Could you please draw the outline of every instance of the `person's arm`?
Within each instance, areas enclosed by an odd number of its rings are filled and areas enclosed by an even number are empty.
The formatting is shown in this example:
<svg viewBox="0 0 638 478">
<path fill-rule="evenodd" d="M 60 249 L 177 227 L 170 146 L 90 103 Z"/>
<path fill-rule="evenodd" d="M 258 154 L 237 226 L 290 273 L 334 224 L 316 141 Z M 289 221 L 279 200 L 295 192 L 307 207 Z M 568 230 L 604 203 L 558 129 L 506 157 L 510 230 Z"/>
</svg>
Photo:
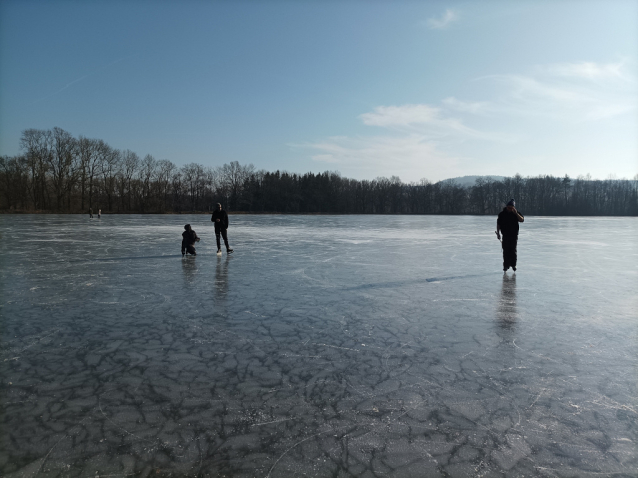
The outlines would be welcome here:
<svg viewBox="0 0 638 478">
<path fill-rule="evenodd" d="M 497 220 L 497 224 L 496 231 L 497 239 L 501 240 L 500 229 L 500 225 L 498 219 Z"/>
<path fill-rule="evenodd" d="M 524 222 L 524 216 L 523 216 L 514 208 L 513 212 L 514 212 L 517 217 L 518 222 Z"/>
</svg>

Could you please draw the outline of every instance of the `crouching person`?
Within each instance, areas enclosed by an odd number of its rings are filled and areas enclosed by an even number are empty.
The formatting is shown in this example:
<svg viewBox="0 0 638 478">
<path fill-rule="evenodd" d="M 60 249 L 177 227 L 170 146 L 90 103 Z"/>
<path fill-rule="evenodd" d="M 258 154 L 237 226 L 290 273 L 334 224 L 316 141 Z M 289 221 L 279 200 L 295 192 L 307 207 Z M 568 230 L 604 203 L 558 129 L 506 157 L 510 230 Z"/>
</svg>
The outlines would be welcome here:
<svg viewBox="0 0 638 478">
<path fill-rule="evenodd" d="M 199 242 L 200 240 L 195 231 L 191 228 L 190 223 L 184 226 L 185 231 L 182 234 L 183 239 L 182 240 L 181 252 L 183 257 L 188 251 L 189 254 L 196 255 L 196 251 L 194 247 L 195 242 Z"/>
</svg>

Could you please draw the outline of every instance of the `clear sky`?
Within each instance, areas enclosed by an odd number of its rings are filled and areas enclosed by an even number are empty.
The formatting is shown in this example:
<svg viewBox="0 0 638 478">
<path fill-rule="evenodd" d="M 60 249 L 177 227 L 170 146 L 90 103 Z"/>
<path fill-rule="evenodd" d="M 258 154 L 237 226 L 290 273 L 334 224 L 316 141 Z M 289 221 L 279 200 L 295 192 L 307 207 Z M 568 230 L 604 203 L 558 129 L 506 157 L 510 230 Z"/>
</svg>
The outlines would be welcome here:
<svg viewBox="0 0 638 478">
<path fill-rule="evenodd" d="M 33 1 L 0 0 L 0 154 L 18 155 L 20 134 L 26 128 L 49 129 L 57 125 L 75 135 L 102 139 L 114 147 L 183 164 L 195 162 L 213 167 L 234 160 L 268 170 L 299 172 L 337 170 L 345 176 L 360 179 L 397 175 L 404 181 L 436 180 L 465 175 L 579 175 L 633 177 L 638 171 L 638 1 L 473 1 L 387 2 L 381 1 L 247 2 Z"/>
</svg>

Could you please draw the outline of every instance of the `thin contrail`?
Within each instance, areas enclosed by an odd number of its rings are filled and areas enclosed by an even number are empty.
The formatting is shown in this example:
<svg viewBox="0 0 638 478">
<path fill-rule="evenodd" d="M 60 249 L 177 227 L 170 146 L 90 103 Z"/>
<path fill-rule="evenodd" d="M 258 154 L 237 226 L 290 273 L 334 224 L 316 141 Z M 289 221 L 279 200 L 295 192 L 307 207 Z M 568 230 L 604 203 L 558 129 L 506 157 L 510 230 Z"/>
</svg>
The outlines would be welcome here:
<svg viewBox="0 0 638 478">
<path fill-rule="evenodd" d="M 67 89 L 73 85 L 82 81 L 85 79 L 94 75 L 105 69 L 110 67 L 124 60 L 132 57 L 137 54 L 132 54 L 124 57 L 120 58 L 101 67 L 92 72 L 70 82 L 60 89 L 50 94 L 38 99 L 31 103 L 32 105 L 56 95 Z"/>
</svg>

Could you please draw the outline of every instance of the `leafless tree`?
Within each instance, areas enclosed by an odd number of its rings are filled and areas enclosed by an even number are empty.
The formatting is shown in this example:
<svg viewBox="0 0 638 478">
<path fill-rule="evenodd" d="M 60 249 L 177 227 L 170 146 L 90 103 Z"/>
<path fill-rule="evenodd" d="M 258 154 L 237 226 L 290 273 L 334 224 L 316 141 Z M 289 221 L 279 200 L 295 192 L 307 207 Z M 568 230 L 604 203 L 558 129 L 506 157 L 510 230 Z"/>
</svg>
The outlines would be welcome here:
<svg viewBox="0 0 638 478">
<path fill-rule="evenodd" d="M 202 166 L 196 163 L 189 163 L 181 168 L 182 178 L 187 189 L 190 202 L 189 208 L 193 211 L 197 210 L 204 184 L 204 170 Z"/>
<path fill-rule="evenodd" d="M 53 153 L 48 158 L 49 165 L 51 172 L 51 181 L 55 192 L 57 209 L 60 210 L 63 206 L 63 201 L 66 194 L 70 192 L 79 169 L 77 141 L 72 135 L 59 127 L 55 127 L 52 132 L 53 140 Z"/>
<path fill-rule="evenodd" d="M 152 185 L 152 180 L 155 174 L 155 171 L 157 167 L 157 162 L 153 156 L 149 154 L 147 154 L 140 163 L 140 167 L 138 171 L 138 177 L 141 186 L 140 197 L 140 208 L 142 213 L 146 212 L 152 197 L 151 191 Z"/>
<path fill-rule="evenodd" d="M 28 184 L 29 182 L 27 160 L 25 156 L 20 156 L 12 157 L 4 156 L 0 158 L 0 188 L 4 193 L 6 204 L 10 210 L 19 208 L 26 209 L 30 196 Z"/>
<path fill-rule="evenodd" d="M 166 212 L 168 209 L 168 200 L 171 183 L 171 179 L 176 168 L 176 166 L 170 161 L 165 159 L 158 162 L 157 173 L 157 181 L 161 197 L 162 206 L 161 207 L 162 212 Z"/>
<path fill-rule="evenodd" d="M 81 164 L 82 168 L 81 185 L 81 209 L 84 210 L 85 189 L 88 189 L 88 200 L 89 208 L 93 208 L 93 196 L 95 187 L 94 182 L 100 171 L 100 159 L 99 152 L 102 145 L 100 140 L 87 138 L 80 135 L 78 141 L 78 145 Z"/>
<path fill-rule="evenodd" d="M 118 150 L 111 147 L 103 141 L 101 141 L 98 148 L 98 154 L 100 167 L 100 171 L 102 178 L 102 190 L 106 196 L 108 211 L 113 211 L 113 198 L 116 187 L 117 176 L 121 163 L 122 153 Z"/>
<path fill-rule="evenodd" d="M 179 170 L 176 169 L 173 173 L 171 180 L 171 190 L 173 198 L 173 202 L 175 205 L 177 212 L 181 212 L 182 208 L 181 199 L 184 193 L 184 187 L 182 173 L 181 169 Z"/>
<path fill-rule="evenodd" d="M 49 169 L 50 158 L 53 154 L 53 136 L 50 130 L 27 129 L 23 131 L 20 144 L 23 151 L 25 151 L 28 167 L 30 171 L 30 178 L 29 187 L 32 198 L 34 209 L 46 209 L 48 205 L 49 195 L 47 176 Z"/>
<path fill-rule="evenodd" d="M 253 172 L 254 174 L 254 166 L 250 164 L 242 167 L 238 161 L 234 161 L 229 164 L 225 164 L 220 168 L 219 173 L 220 181 L 222 190 L 227 191 L 228 196 L 227 197 L 230 203 L 229 208 L 236 208 L 238 201 L 241 189 L 244 183 Z"/>
<path fill-rule="evenodd" d="M 132 211 L 132 200 L 135 196 L 135 190 L 133 183 L 133 179 L 137 174 L 140 163 L 139 156 L 128 149 L 122 152 L 122 183 L 126 185 L 127 191 L 127 199 L 128 211 Z"/>
</svg>

